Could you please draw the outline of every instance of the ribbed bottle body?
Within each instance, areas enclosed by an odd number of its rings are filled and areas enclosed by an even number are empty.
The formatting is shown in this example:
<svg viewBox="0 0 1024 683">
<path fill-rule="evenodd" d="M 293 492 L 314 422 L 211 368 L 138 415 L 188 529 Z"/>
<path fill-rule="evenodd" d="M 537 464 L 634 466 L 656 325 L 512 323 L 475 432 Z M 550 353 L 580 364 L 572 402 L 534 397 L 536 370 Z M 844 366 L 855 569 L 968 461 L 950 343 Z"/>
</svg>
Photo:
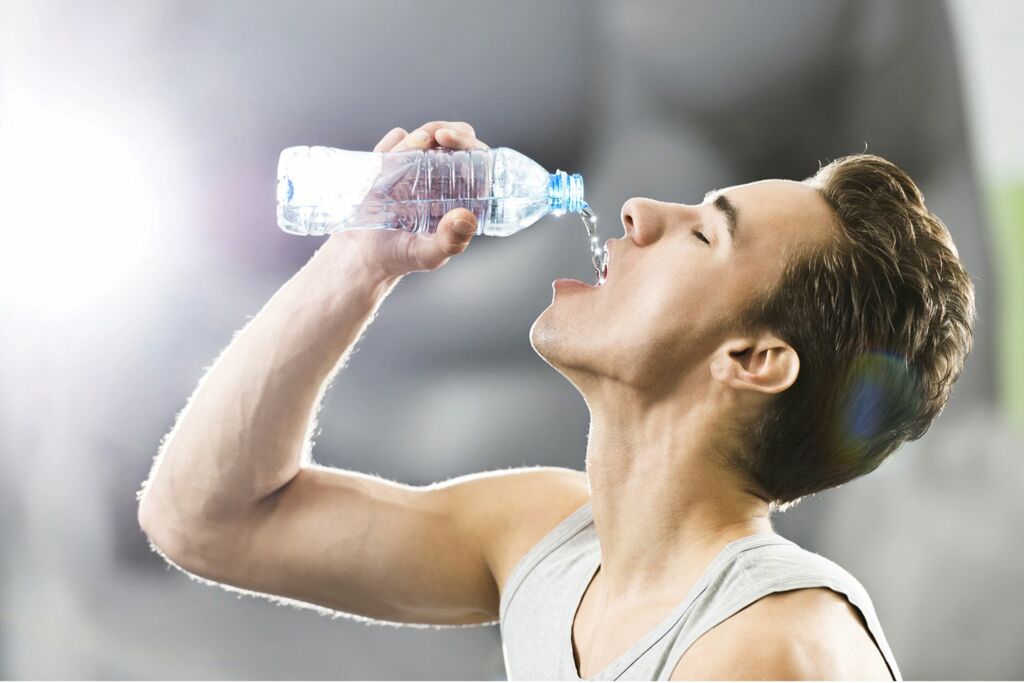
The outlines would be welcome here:
<svg viewBox="0 0 1024 683">
<path fill-rule="evenodd" d="M 319 235 L 355 228 L 392 228 L 418 233 L 434 233 L 443 214 L 456 208 L 466 208 L 478 218 L 478 234 L 504 236 L 526 228 L 551 211 L 563 212 L 565 202 L 552 197 L 552 175 L 531 159 L 507 147 L 484 150 L 417 150 L 383 153 L 359 152 L 323 147 L 291 147 L 282 152 L 278 169 L 278 224 L 284 231 L 296 234 Z M 582 198 L 582 180 L 577 191 Z"/>
</svg>

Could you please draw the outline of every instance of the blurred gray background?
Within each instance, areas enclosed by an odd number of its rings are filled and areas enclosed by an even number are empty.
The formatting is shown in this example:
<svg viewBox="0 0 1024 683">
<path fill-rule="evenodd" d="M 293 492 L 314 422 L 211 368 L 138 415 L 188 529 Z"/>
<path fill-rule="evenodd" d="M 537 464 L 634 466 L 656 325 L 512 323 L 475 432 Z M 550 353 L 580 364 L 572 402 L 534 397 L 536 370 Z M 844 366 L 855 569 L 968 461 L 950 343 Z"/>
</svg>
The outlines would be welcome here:
<svg viewBox="0 0 1024 683">
<path fill-rule="evenodd" d="M 3 678 L 318 679 L 505 679 L 498 627 L 418 629 L 363 625 L 203 586 L 163 564 L 137 526 L 135 496 L 159 444 L 200 377 L 237 329 L 306 261 L 322 240 L 284 235 L 275 225 L 274 180 L 280 149 L 303 143 L 367 150 L 394 125 L 410 128 L 434 119 L 470 121 L 487 144 L 517 148 L 549 168 L 583 173 L 603 238 L 622 235 L 618 208 L 630 195 L 696 203 L 710 189 L 768 177 L 803 179 L 833 157 L 868 149 L 907 168 L 948 226 L 976 284 L 980 317 L 973 356 L 948 408 L 924 438 L 906 446 L 870 476 L 805 501 L 775 519 L 779 532 L 843 565 L 865 584 L 906 678 L 1024 678 L 1023 450 L 1018 318 L 1023 263 L 1019 206 L 1023 194 L 1021 2 L 807 0 L 663 2 L 629 0 L 482 2 L 0 2 L 0 191 L 5 212 L 0 278 L 0 672 Z M 575 390 L 531 351 L 527 330 L 550 300 L 554 277 L 593 278 L 583 225 L 566 215 L 507 238 L 477 238 L 465 254 L 434 273 L 411 274 L 395 289 L 326 398 L 314 451 L 316 461 L 419 485 L 482 470 L 541 464 L 583 469 L 588 414 Z"/>
</svg>

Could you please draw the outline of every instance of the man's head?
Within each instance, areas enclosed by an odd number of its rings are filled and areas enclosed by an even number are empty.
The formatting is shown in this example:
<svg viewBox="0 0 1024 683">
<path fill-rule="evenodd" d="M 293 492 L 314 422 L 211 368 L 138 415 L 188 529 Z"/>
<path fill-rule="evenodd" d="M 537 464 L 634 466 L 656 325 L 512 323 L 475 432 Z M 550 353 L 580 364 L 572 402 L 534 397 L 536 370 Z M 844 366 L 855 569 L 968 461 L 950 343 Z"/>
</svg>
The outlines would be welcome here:
<svg viewBox="0 0 1024 683">
<path fill-rule="evenodd" d="M 685 411 L 697 406 L 716 423 L 721 460 L 744 476 L 753 490 L 778 507 L 870 472 L 903 441 L 921 436 L 944 405 L 969 350 L 974 312 L 973 288 L 943 223 L 926 209 L 917 187 L 900 168 L 874 155 L 857 155 L 837 160 L 803 182 L 771 180 L 711 192 L 699 206 L 630 199 L 623 207 L 624 240 L 610 240 L 608 281 L 599 288 L 558 286 L 551 306 L 536 321 L 530 335 L 537 352 L 595 401 L 640 396 L 651 404 L 674 401 Z"/>
</svg>

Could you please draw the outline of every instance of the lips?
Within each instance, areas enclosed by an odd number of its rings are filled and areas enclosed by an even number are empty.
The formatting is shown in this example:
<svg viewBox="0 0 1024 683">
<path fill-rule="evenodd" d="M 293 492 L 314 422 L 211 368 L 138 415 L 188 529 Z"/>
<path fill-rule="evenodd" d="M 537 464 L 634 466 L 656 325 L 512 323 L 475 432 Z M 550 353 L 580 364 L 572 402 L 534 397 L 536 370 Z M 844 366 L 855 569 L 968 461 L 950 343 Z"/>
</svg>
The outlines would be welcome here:
<svg viewBox="0 0 1024 683">
<path fill-rule="evenodd" d="M 555 289 L 561 288 L 572 289 L 586 289 L 593 290 L 598 288 L 598 286 L 587 283 L 580 280 L 567 278 L 561 278 L 555 280 L 552 284 Z"/>
</svg>

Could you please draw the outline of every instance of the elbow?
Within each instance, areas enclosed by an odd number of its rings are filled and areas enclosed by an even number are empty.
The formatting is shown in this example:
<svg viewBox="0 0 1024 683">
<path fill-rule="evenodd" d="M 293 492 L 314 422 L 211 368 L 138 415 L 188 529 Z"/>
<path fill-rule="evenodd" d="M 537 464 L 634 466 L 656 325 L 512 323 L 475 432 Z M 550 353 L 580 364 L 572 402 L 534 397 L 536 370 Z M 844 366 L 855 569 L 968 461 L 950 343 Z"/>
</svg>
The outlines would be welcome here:
<svg viewBox="0 0 1024 683">
<path fill-rule="evenodd" d="M 160 512 L 154 505 L 148 504 L 144 500 L 139 504 L 138 515 L 138 524 L 153 548 L 157 550 L 167 559 L 178 565 L 182 565 L 182 558 L 186 555 L 187 547 L 184 542 L 184 534 L 172 532 L 167 515 Z"/>
<path fill-rule="evenodd" d="M 214 580 L 220 580 L 224 567 L 229 566 L 224 549 L 230 545 L 223 534 L 202 526 L 180 524 L 178 516 L 172 511 L 142 502 L 139 507 L 138 516 L 139 526 L 147 537 L 152 548 L 167 561 L 181 570 L 199 577 Z"/>
<path fill-rule="evenodd" d="M 138 510 L 138 523 L 153 549 L 159 553 L 164 559 L 183 569 L 192 571 L 199 568 L 194 560 L 195 552 L 187 531 L 177 527 L 174 522 L 174 515 L 143 499 L 140 503 Z"/>
<path fill-rule="evenodd" d="M 137 519 L 139 527 L 147 536 L 151 537 L 151 531 L 155 526 L 157 520 L 155 519 L 156 515 L 151 504 L 147 504 L 147 500 L 144 496 L 139 503 L 137 513 Z"/>
<path fill-rule="evenodd" d="M 167 511 L 166 507 L 161 507 L 154 498 L 152 492 L 146 492 L 140 499 L 137 514 L 137 520 L 140 528 L 154 546 L 169 555 L 168 550 L 181 539 L 183 535 L 179 533 L 175 534 L 171 533 L 174 517 Z"/>
</svg>

